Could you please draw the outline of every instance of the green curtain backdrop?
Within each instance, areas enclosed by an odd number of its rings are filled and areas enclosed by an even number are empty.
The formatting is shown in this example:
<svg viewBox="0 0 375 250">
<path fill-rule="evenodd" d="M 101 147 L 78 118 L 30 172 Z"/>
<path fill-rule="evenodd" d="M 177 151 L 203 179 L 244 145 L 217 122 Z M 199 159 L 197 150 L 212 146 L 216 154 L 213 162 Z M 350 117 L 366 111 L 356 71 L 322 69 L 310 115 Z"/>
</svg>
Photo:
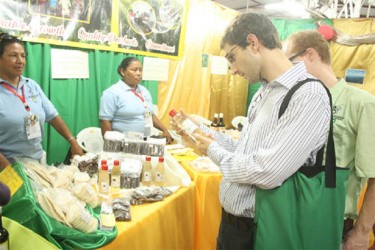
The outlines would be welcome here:
<svg viewBox="0 0 375 250">
<path fill-rule="evenodd" d="M 282 41 L 286 39 L 292 34 L 299 31 L 304 30 L 314 30 L 317 28 L 314 23 L 319 20 L 315 19 L 273 19 L 272 22 L 275 26 L 279 34 L 279 36 Z M 258 82 L 259 83 L 249 85 L 248 92 L 247 108 L 246 111 L 247 113 L 249 105 L 254 95 L 260 87 L 262 85 Z M 323 19 L 319 21 L 321 21 L 328 25 L 333 26 L 333 24 L 332 20 L 328 19 Z"/>
<path fill-rule="evenodd" d="M 120 77 L 117 73 L 117 67 L 125 57 L 130 56 L 129 54 L 118 53 L 107 51 L 91 50 L 87 50 L 89 59 L 89 79 L 52 79 L 51 72 L 51 48 L 64 49 L 71 49 L 73 48 L 56 47 L 45 44 L 39 44 L 26 42 L 25 47 L 28 53 L 27 64 L 24 72 L 24 76 L 29 77 L 39 83 L 44 92 L 54 105 L 62 118 L 70 129 L 73 135 L 77 135 L 82 129 L 89 127 L 99 127 L 98 115 L 101 93 L 107 88 L 120 79 Z M 49 125 L 45 125 L 45 137 L 43 143 L 43 147 L 47 153 L 47 162 L 50 164 L 63 161 L 69 149 L 69 144 Z M 143 81 L 142 84 L 150 91 L 155 105 L 158 101 L 158 81 Z M 135 56 L 142 61 L 144 56 Z"/>
</svg>

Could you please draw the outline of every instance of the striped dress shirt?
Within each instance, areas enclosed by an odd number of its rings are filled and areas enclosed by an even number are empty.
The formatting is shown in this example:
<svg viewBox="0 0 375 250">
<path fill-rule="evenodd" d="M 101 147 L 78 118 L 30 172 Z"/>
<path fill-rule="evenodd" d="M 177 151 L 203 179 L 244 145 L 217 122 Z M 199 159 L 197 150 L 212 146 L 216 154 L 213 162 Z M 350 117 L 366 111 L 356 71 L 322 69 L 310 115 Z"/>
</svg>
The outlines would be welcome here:
<svg viewBox="0 0 375 250">
<path fill-rule="evenodd" d="M 313 77 L 307 73 L 305 66 L 302 62 L 297 64 L 272 82 L 263 84 L 254 96 L 249 108 L 245 124 L 238 140 L 234 140 L 226 135 L 218 132 L 213 132 L 201 124 L 202 131 L 214 134 L 215 141 L 208 146 L 207 153 L 211 160 L 219 166 L 223 177 L 220 186 L 219 194 L 221 205 L 227 212 L 237 216 L 254 217 L 255 201 L 255 187 L 266 189 L 271 189 L 279 186 L 303 165 L 310 165 L 315 163 L 315 156 L 319 149 L 325 144 L 328 134 L 331 111 L 328 95 L 321 83 L 316 81 L 308 82 L 295 92 L 283 116 L 279 119 L 278 114 L 282 101 L 289 90 L 299 81 Z"/>
</svg>

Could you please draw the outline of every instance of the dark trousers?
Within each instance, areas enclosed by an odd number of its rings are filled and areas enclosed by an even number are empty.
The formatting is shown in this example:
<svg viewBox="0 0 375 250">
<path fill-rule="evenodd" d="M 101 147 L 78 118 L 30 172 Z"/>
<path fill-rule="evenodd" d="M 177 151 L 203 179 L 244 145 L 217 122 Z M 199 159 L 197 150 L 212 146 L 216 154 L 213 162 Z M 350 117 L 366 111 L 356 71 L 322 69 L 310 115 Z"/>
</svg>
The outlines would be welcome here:
<svg viewBox="0 0 375 250">
<path fill-rule="evenodd" d="M 226 212 L 223 208 L 222 211 L 222 216 L 217 239 L 217 250 L 232 249 L 240 250 L 241 249 L 253 249 L 254 222 L 252 218 L 235 216 Z"/>
</svg>

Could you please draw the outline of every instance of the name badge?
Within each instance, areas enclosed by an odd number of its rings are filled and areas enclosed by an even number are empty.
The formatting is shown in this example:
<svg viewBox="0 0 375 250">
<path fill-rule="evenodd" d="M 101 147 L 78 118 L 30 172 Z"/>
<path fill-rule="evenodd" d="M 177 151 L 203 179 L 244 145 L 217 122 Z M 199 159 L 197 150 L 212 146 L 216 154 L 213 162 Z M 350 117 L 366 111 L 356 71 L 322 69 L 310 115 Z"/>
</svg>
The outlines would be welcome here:
<svg viewBox="0 0 375 250">
<path fill-rule="evenodd" d="M 24 116 L 24 120 L 26 131 L 27 139 L 30 140 L 36 138 L 41 137 L 41 128 L 39 122 L 39 117 L 35 115 Z"/>
</svg>

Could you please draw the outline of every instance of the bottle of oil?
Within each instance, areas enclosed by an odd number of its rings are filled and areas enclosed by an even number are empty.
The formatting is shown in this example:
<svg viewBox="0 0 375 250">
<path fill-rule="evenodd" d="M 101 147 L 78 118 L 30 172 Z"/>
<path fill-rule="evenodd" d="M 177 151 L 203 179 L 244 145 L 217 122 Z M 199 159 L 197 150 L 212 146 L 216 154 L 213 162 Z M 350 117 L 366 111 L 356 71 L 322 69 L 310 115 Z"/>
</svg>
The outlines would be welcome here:
<svg viewBox="0 0 375 250">
<path fill-rule="evenodd" d="M 164 174 L 165 170 L 164 161 L 164 157 L 159 157 L 158 163 L 156 167 L 155 176 L 155 186 L 163 186 L 164 184 Z"/>
<path fill-rule="evenodd" d="M 3 250 L 9 250 L 9 234 L 7 230 L 3 227 L 2 222 L 2 208 L 0 205 L 0 249 Z"/>
<path fill-rule="evenodd" d="M 216 112 L 214 115 L 214 118 L 211 124 L 211 129 L 215 131 L 218 131 L 218 122 L 219 124 L 218 119 L 219 116 Z"/>
<path fill-rule="evenodd" d="M 108 165 L 105 163 L 103 164 L 102 164 L 98 174 L 98 185 L 99 193 L 105 195 L 109 195 L 109 181 L 110 181 L 108 169 Z"/>
<path fill-rule="evenodd" d="M 223 113 L 220 113 L 219 118 L 218 131 L 224 133 L 225 133 L 225 130 L 224 117 Z"/>
<path fill-rule="evenodd" d="M 195 132 L 196 133 L 200 133 L 200 130 L 198 126 L 191 120 L 184 117 L 179 113 L 175 110 L 171 110 L 169 113 L 170 117 L 175 121 L 180 129 L 190 137 L 193 142 L 197 141 L 196 140 L 194 137 Z"/>
<path fill-rule="evenodd" d="M 145 161 L 143 165 L 142 174 L 142 184 L 145 186 L 151 186 L 153 182 L 152 179 L 152 171 L 151 156 L 146 156 Z"/>
<path fill-rule="evenodd" d="M 120 164 L 119 160 L 114 160 L 114 163 L 111 174 L 111 190 L 115 192 L 119 192 L 120 188 L 120 184 L 121 174 Z"/>
</svg>

